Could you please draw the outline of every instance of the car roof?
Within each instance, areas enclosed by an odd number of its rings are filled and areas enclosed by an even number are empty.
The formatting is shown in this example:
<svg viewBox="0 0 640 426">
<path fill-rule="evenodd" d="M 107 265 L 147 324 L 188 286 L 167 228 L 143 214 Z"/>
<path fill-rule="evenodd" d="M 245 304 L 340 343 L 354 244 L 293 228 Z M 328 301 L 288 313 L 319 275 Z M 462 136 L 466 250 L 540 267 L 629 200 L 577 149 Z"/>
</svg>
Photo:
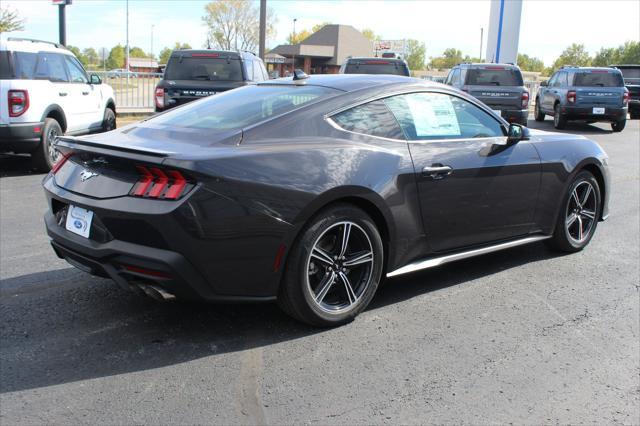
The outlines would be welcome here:
<svg viewBox="0 0 640 426">
<path fill-rule="evenodd" d="M 371 74 L 314 74 L 305 79 L 299 80 L 295 80 L 291 77 L 280 78 L 259 83 L 259 85 L 306 85 L 327 87 L 348 92 L 366 88 L 396 84 L 419 85 L 430 87 L 441 87 L 450 88 L 448 86 L 437 83 L 415 78 L 395 75 Z"/>
<path fill-rule="evenodd" d="M 488 67 L 494 67 L 515 68 L 520 69 L 517 65 L 509 63 L 461 63 L 455 66 L 475 67 L 479 68 Z"/>
<path fill-rule="evenodd" d="M 64 45 L 53 42 L 25 38 L 13 37 L 6 37 L 0 34 L 0 50 L 5 51 L 19 51 L 36 53 L 42 51 L 54 52 L 73 55 Z"/>
<path fill-rule="evenodd" d="M 240 51 L 220 50 L 206 49 L 178 49 L 173 51 L 171 56 L 188 55 L 198 55 L 217 54 L 222 56 L 236 59 L 245 57 L 258 58 L 254 54 L 250 52 Z"/>
<path fill-rule="evenodd" d="M 566 68 L 561 68 L 561 70 L 570 71 L 575 71 L 579 72 L 586 71 L 599 71 L 616 72 L 620 72 L 619 69 L 610 67 L 564 67 Z"/>
<path fill-rule="evenodd" d="M 363 61 L 361 60 L 370 61 L 392 61 L 405 62 L 402 58 L 384 57 L 351 57 L 346 59 L 348 61 Z"/>
</svg>

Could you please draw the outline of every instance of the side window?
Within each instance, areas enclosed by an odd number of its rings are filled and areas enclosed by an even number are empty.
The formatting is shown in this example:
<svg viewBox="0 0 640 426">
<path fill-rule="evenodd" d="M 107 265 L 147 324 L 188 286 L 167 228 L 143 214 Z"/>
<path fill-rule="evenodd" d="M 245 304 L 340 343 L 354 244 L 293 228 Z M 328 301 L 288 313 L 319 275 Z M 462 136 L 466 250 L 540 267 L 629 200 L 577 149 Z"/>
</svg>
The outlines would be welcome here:
<svg viewBox="0 0 640 426">
<path fill-rule="evenodd" d="M 556 73 L 549 79 L 548 84 L 549 87 L 554 87 L 558 78 L 558 73 Z"/>
<path fill-rule="evenodd" d="M 452 80 L 451 84 L 455 86 L 460 84 L 460 69 L 458 68 L 453 71 Z"/>
<path fill-rule="evenodd" d="M 66 69 L 64 55 L 55 53 L 47 53 L 41 52 L 38 56 L 38 61 L 34 77 L 36 79 L 46 79 L 57 82 L 68 82 L 69 80 Z"/>
<path fill-rule="evenodd" d="M 552 85 L 552 87 L 560 87 L 562 84 L 563 78 L 565 74 L 564 72 L 559 72 L 555 77 L 555 79 Z"/>
<path fill-rule="evenodd" d="M 454 69 L 453 69 L 451 70 L 450 70 L 445 80 L 445 84 L 450 85 L 452 80 L 453 72 L 454 74 Z"/>
<path fill-rule="evenodd" d="M 253 76 L 255 81 L 263 81 L 264 77 L 262 71 L 260 62 L 254 60 L 253 63 Z"/>
<path fill-rule="evenodd" d="M 36 67 L 38 60 L 38 54 L 29 52 L 14 52 L 14 72 L 15 78 L 20 79 L 33 79 L 34 77 Z"/>
<path fill-rule="evenodd" d="M 407 138 L 411 140 L 458 139 L 464 139 L 505 136 L 502 125 L 490 115 L 473 104 L 454 96 L 438 93 L 414 93 L 395 96 L 385 99 L 385 102 L 396 117 Z"/>
<path fill-rule="evenodd" d="M 404 139 L 403 133 L 398 123 L 383 101 L 378 100 L 352 108 L 348 110 L 332 116 L 331 119 L 339 125 L 342 129 L 353 132 L 395 139 Z"/>
<path fill-rule="evenodd" d="M 562 72 L 559 77 L 558 82 L 559 87 L 564 87 L 568 86 L 568 73 L 566 72 Z"/>
<path fill-rule="evenodd" d="M 79 62 L 73 57 L 65 54 L 65 57 L 70 77 L 70 81 L 76 83 L 88 83 L 88 79 L 84 70 Z"/>
<path fill-rule="evenodd" d="M 252 61 L 248 60 L 247 60 L 243 62 L 244 64 L 246 76 L 246 79 L 249 80 L 253 81 L 254 80 L 253 69 Z"/>
</svg>

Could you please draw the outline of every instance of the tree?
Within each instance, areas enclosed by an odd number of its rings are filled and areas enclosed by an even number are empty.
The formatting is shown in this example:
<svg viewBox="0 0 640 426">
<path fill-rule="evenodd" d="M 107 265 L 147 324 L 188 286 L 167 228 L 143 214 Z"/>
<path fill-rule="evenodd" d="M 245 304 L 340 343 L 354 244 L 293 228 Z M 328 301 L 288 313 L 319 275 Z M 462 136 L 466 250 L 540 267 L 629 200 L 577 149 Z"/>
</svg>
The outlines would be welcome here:
<svg viewBox="0 0 640 426">
<path fill-rule="evenodd" d="M 147 53 L 144 52 L 144 50 L 138 47 L 132 47 L 129 52 L 129 56 L 135 58 L 144 58 L 148 57 Z"/>
<path fill-rule="evenodd" d="M 22 31 L 24 28 L 24 20 L 20 18 L 17 12 L 9 8 L 4 8 L 0 6 L 0 33 L 6 32 L 17 31 Z"/>
<path fill-rule="evenodd" d="M 166 47 L 161 50 L 159 57 L 159 63 L 162 64 L 167 64 L 173 50 L 187 49 L 191 49 L 192 48 L 188 43 L 184 43 L 176 42 L 173 49 Z"/>
<path fill-rule="evenodd" d="M 94 48 L 85 48 L 82 52 L 83 55 L 86 59 L 88 64 L 90 65 L 97 66 L 100 60 L 98 54 Z"/>
<path fill-rule="evenodd" d="M 67 49 L 73 53 L 76 57 L 82 64 L 85 68 L 88 64 L 88 61 L 86 57 L 82 53 L 78 47 L 67 45 Z"/>
<path fill-rule="evenodd" d="M 585 49 L 584 44 L 579 44 L 573 43 L 572 45 L 565 49 L 559 57 L 554 62 L 552 66 L 550 71 L 553 72 L 565 65 L 584 66 L 591 66 L 591 58 L 589 54 Z"/>
<path fill-rule="evenodd" d="M 301 30 L 303 31 L 296 32 L 295 35 L 291 32 L 287 38 L 287 42 L 290 44 L 297 44 L 299 43 L 311 35 L 310 31 L 305 30 Z"/>
<path fill-rule="evenodd" d="M 214 0 L 205 6 L 205 15 L 201 18 L 208 28 L 207 45 L 226 50 L 255 50 L 259 41 L 259 9 L 257 3 L 241 0 Z M 270 8 L 267 12 L 267 39 L 275 34 L 275 15 Z"/>
<path fill-rule="evenodd" d="M 525 54 L 518 54 L 517 59 L 517 64 L 522 70 L 536 72 L 543 72 L 545 68 L 543 61 L 538 58 L 532 57 Z"/>
<path fill-rule="evenodd" d="M 406 44 L 407 50 L 406 60 L 410 70 L 423 70 L 425 66 L 426 53 L 426 49 L 425 44 L 414 39 L 409 39 Z"/>
<path fill-rule="evenodd" d="M 378 35 L 374 33 L 374 31 L 368 28 L 366 28 L 361 31 L 361 32 L 363 35 L 371 41 L 377 41 L 381 39 L 382 38 Z"/>
<path fill-rule="evenodd" d="M 107 59 L 107 63 L 106 64 L 107 68 L 112 69 L 119 68 L 123 68 L 125 64 L 125 58 L 126 54 L 125 49 L 122 45 L 118 44 L 112 48 Z"/>
<path fill-rule="evenodd" d="M 619 53 L 616 48 L 601 48 L 595 55 L 592 62 L 592 66 L 606 66 L 618 63 Z"/>
<path fill-rule="evenodd" d="M 640 64 L 640 42 L 636 41 L 627 41 L 626 43 L 618 48 L 618 53 L 619 57 L 617 62 L 620 64 Z"/>
<path fill-rule="evenodd" d="M 430 65 L 433 68 L 440 69 L 444 69 L 451 68 L 457 64 L 463 62 L 463 57 L 461 51 L 454 48 L 449 48 L 444 51 L 442 56 L 440 57 L 431 58 Z"/>
</svg>

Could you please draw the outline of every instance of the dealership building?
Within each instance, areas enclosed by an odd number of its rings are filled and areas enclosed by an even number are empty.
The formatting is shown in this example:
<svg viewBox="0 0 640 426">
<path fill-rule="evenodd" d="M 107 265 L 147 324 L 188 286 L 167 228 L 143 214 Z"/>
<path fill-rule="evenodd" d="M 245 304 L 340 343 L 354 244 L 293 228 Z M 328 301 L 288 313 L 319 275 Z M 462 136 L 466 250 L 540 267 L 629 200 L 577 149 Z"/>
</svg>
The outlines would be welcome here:
<svg viewBox="0 0 640 426">
<path fill-rule="evenodd" d="M 304 72 L 313 74 L 324 73 L 337 73 L 340 67 L 348 57 L 368 57 L 373 55 L 373 43 L 360 32 L 350 25 L 339 25 L 331 24 L 325 26 L 298 44 L 286 45 L 280 45 L 271 50 L 264 58 L 270 72 L 277 71 L 281 77 L 294 68 L 301 68 Z"/>
</svg>

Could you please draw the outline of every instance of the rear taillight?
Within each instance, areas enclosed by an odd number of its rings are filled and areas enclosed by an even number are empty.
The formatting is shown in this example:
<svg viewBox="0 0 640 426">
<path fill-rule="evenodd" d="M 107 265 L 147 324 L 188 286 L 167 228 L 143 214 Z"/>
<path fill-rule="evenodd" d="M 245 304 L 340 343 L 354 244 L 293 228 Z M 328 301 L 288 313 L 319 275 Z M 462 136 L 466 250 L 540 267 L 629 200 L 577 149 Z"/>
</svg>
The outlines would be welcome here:
<svg viewBox="0 0 640 426">
<path fill-rule="evenodd" d="M 577 95 L 575 91 L 568 91 L 566 96 L 568 104 L 569 103 L 575 103 Z"/>
<path fill-rule="evenodd" d="M 529 94 L 528 92 L 524 92 L 521 96 L 521 108 L 524 109 L 528 108 L 529 100 Z"/>
<path fill-rule="evenodd" d="M 187 180 L 178 170 L 166 170 L 156 167 L 150 167 L 139 165 L 137 167 L 140 177 L 130 192 L 131 195 L 138 197 L 173 200 L 178 199 L 186 193 L 187 185 Z"/>
<path fill-rule="evenodd" d="M 60 154 L 60 156 L 54 165 L 52 166 L 51 171 L 52 174 L 56 174 L 59 170 L 65 163 L 73 154 L 73 152 L 66 152 L 68 153 Z"/>
<path fill-rule="evenodd" d="M 627 105 L 629 100 L 629 92 L 624 92 L 623 95 L 623 105 Z"/>
<path fill-rule="evenodd" d="M 164 108 L 165 104 L 165 99 L 164 97 L 165 93 L 163 88 L 159 87 L 155 89 L 155 104 L 157 108 Z"/>
<path fill-rule="evenodd" d="M 28 110 L 29 106 L 29 100 L 28 91 L 24 90 L 8 90 L 8 95 L 9 117 L 17 117 L 23 114 Z"/>
</svg>

